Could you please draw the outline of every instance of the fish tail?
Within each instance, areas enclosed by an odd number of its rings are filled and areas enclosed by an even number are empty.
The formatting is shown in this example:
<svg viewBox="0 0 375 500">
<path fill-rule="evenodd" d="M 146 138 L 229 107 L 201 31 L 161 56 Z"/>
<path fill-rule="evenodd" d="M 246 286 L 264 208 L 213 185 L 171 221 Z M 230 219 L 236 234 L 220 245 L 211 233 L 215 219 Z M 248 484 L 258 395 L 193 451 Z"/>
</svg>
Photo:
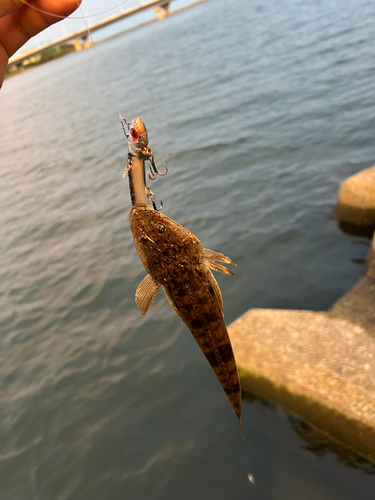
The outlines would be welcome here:
<svg viewBox="0 0 375 500">
<path fill-rule="evenodd" d="M 233 384 L 231 388 L 224 389 L 231 404 L 237 416 L 240 428 L 241 435 L 244 440 L 244 435 L 242 423 L 241 412 L 241 390 L 239 380 L 239 378 L 237 378 L 238 383 Z"/>
<path fill-rule="evenodd" d="M 240 424 L 241 434 L 243 435 L 241 419 L 241 390 L 240 381 L 229 337 L 227 337 L 223 344 L 218 346 L 213 347 L 211 341 L 207 348 L 202 349 L 204 353 L 220 382 L 232 406 L 235 411 Z M 225 325 L 221 328 L 227 333 Z"/>
</svg>

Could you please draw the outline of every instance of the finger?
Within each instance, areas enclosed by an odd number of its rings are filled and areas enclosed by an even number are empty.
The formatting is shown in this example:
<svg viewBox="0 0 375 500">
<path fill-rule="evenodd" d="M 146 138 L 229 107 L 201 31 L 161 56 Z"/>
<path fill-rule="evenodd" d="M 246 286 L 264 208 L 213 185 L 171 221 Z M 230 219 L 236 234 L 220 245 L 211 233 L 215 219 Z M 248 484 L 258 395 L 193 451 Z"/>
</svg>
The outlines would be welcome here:
<svg viewBox="0 0 375 500">
<path fill-rule="evenodd" d="M 36 1 L 24 0 L 29 3 L 33 3 L 36 7 L 43 11 L 51 13 L 53 15 L 63 16 L 67 17 L 79 7 L 82 1 L 83 0 L 34 0 Z M 59 19 L 53 16 L 48 16 L 48 14 L 43 14 L 41 13 L 51 25 L 59 20 Z"/>
<path fill-rule="evenodd" d="M 3 74 L 5 71 L 6 66 L 8 61 L 8 55 L 5 50 L 3 46 L 0 43 L 0 88 L 1 88 L 3 81 Z"/>
<path fill-rule="evenodd" d="M 0 40 L 9 57 L 13 54 L 25 43 L 31 38 L 59 20 L 58 18 L 36 10 L 23 4 L 21 7 L 9 15 L 0 19 Z M 40 9 L 53 14 L 57 14 L 67 16 L 73 12 L 79 5 L 81 0 L 35 0 L 34 5 Z"/>
<path fill-rule="evenodd" d="M 21 0 L 0 0 L 0 18 L 14 11 L 20 7 L 22 6 L 22 4 Z"/>
</svg>

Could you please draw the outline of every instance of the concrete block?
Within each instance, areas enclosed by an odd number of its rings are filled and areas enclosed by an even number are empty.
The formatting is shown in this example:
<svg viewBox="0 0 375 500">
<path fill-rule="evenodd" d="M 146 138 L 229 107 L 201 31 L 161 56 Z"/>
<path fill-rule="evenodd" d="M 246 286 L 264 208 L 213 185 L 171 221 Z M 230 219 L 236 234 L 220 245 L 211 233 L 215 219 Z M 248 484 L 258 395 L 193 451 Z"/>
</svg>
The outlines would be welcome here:
<svg viewBox="0 0 375 500">
<path fill-rule="evenodd" d="M 362 226 L 370 226 L 375 227 L 375 165 L 350 177 L 341 183 L 339 190 L 337 203 L 334 217 L 341 221 Z"/>
<path fill-rule="evenodd" d="M 367 274 L 327 312 L 260 309 L 250 310 L 230 325 L 228 329 L 240 373 L 242 387 L 254 393 L 272 400 L 293 411 L 308 422 L 368 459 L 375 462 L 375 272 L 375 236 L 368 259 Z"/>
</svg>

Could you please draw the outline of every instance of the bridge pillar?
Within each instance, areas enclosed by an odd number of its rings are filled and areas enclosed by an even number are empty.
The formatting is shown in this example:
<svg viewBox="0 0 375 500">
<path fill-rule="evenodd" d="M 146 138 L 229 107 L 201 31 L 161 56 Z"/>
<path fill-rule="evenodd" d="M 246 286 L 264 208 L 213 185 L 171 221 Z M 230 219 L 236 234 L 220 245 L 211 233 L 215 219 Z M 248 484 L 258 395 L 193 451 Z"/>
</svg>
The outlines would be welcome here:
<svg viewBox="0 0 375 500">
<path fill-rule="evenodd" d="M 159 20 L 161 20 L 165 18 L 166 16 L 170 16 L 170 12 L 169 7 L 170 2 L 166 2 L 166 3 L 162 5 L 155 8 L 156 13 Z"/>
<path fill-rule="evenodd" d="M 78 38 L 71 41 L 76 51 L 78 52 L 84 49 L 91 47 L 92 43 L 88 38 L 88 35 L 84 36 L 80 37 L 82 38 Z"/>
<path fill-rule="evenodd" d="M 82 37 L 83 47 L 84 48 L 90 48 L 92 45 L 92 41 L 88 39 L 88 34 Z"/>
<path fill-rule="evenodd" d="M 81 51 L 83 48 L 83 44 L 82 46 L 81 40 L 77 39 L 75 39 L 71 41 L 72 44 L 77 52 Z"/>
</svg>

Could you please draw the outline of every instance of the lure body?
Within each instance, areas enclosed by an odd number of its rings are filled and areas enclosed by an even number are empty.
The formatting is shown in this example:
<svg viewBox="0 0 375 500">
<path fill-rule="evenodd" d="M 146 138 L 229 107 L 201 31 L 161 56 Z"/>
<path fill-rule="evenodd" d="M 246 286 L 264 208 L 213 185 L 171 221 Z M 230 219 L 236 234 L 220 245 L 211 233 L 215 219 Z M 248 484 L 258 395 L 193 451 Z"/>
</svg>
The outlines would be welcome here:
<svg viewBox="0 0 375 500">
<path fill-rule="evenodd" d="M 152 304 L 160 287 L 162 287 L 171 306 L 190 330 L 214 371 L 237 415 L 242 433 L 241 416 L 241 392 L 239 378 L 230 340 L 224 320 L 222 296 L 218 285 L 210 269 L 230 275 L 234 274 L 218 262 L 235 265 L 230 259 L 219 253 L 204 249 L 200 240 L 188 230 L 152 207 L 146 204 L 141 195 L 133 196 L 134 183 L 131 178 L 144 178 L 144 162 L 131 161 L 129 177 L 133 204 L 129 218 L 136 250 L 148 274 L 137 288 L 135 299 L 140 311 L 145 314 Z M 138 118 L 132 121 L 132 131 L 136 120 L 141 120 Z M 149 188 L 143 187 L 143 198 L 144 194 Z M 129 140 L 129 155 L 131 150 Z M 138 204 L 135 199 L 141 200 Z"/>
</svg>

